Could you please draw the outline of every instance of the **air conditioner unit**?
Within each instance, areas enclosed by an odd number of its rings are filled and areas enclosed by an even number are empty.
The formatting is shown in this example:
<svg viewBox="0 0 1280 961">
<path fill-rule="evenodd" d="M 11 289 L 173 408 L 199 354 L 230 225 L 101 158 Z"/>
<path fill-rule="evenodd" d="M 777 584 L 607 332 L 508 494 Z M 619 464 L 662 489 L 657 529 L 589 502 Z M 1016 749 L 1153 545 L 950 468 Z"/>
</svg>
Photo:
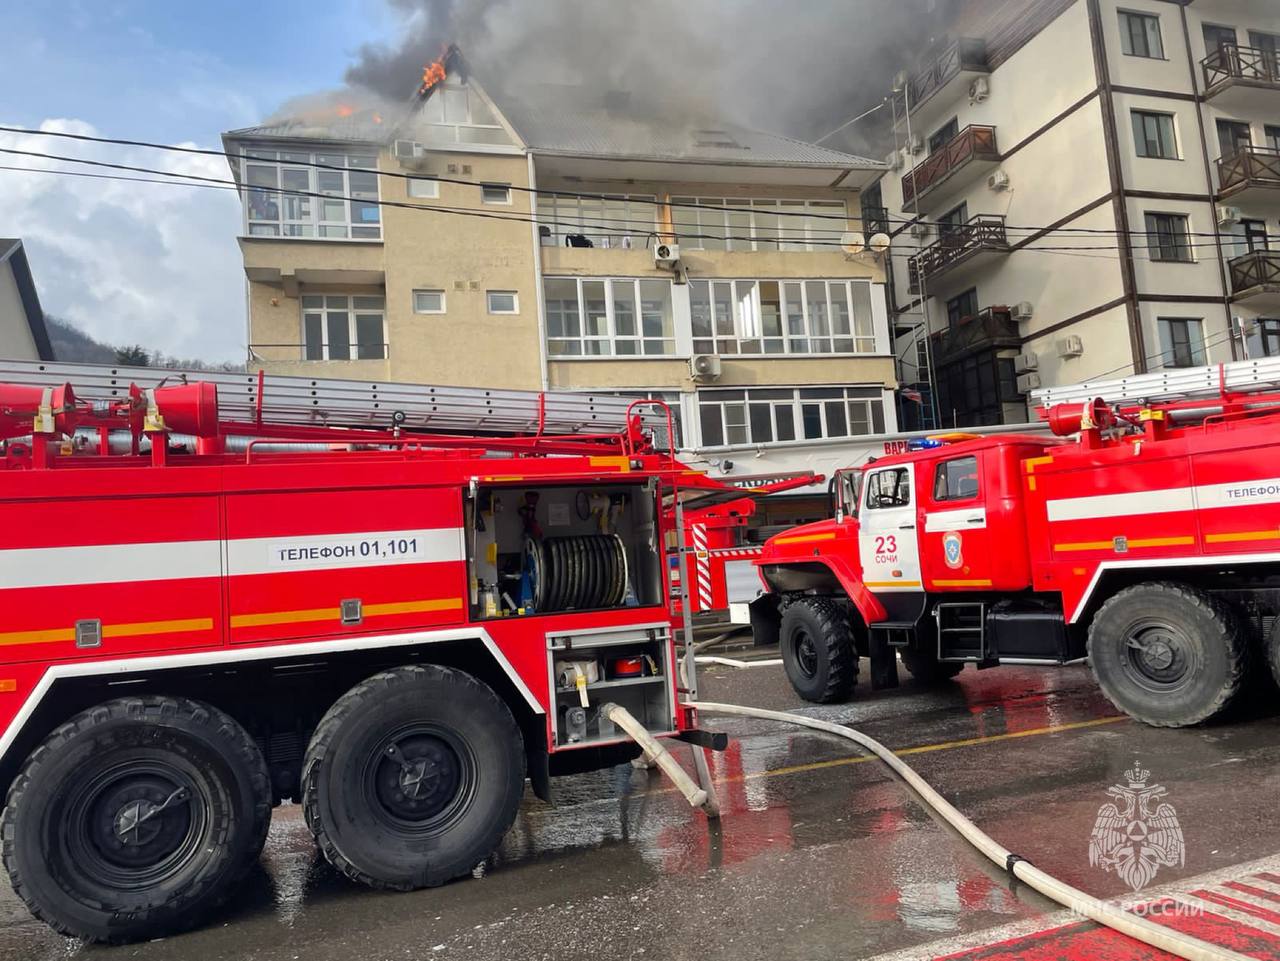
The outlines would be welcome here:
<svg viewBox="0 0 1280 961">
<path fill-rule="evenodd" d="M 721 359 L 718 355 L 702 354 L 691 356 L 689 364 L 691 377 L 695 382 L 704 382 L 717 380 L 721 375 Z"/>
<path fill-rule="evenodd" d="M 1034 306 L 1032 302 L 1026 301 L 1018 303 L 1011 308 L 1010 313 L 1013 319 L 1019 321 L 1028 321 L 1032 319 L 1034 314 Z"/>
<path fill-rule="evenodd" d="M 1038 357 L 1036 353 L 1028 351 L 1020 354 L 1015 361 L 1015 373 L 1020 374 L 1038 370 Z"/>
<path fill-rule="evenodd" d="M 987 77 L 980 76 L 971 81 L 969 88 L 969 103 L 973 105 L 984 102 L 990 97 L 990 83 Z"/>
<path fill-rule="evenodd" d="M 1078 335 L 1068 335 L 1057 342 L 1059 357 L 1066 358 L 1078 357 L 1082 355 L 1084 350 L 1082 338 Z"/>
<path fill-rule="evenodd" d="M 1217 218 L 1219 226 L 1227 226 L 1239 223 L 1243 216 L 1242 212 L 1239 207 L 1221 205 L 1217 207 Z"/>
<path fill-rule="evenodd" d="M 911 236 L 915 239 L 922 239 L 927 237 L 932 234 L 933 229 L 932 225 L 924 222 L 916 222 L 911 225 L 909 229 Z"/>
<path fill-rule="evenodd" d="M 653 248 L 655 266 L 660 267 L 672 267 L 679 261 L 680 255 L 680 250 L 678 244 L 657 243 Z"/>
<path fill-rule="evenodd" d="M 1003 169 L 992 172 L 989 176 L 987 183 L 990 189 L 996 191 L 1004 191 L 1010 189 L 1010 177 Z"/>
<path fill-rule="evenodd" d="M 401 140 L 399 139 L 394 141 L 393 150 L 394 155 L 397 159 L 404 160 L 409 160 L 423 157 L 427 153 L 424 145 L 418 142 L 410 140 Z"/>
<path fill-rule="evenodd" d="M 916 135 L 909 141 L 908 146 L 909 151 L 914 155 L 919 154 L 924 150 L 925 145 L 923 137 Z"/>
<path fill-rule="evenodd" d="M 1035 372 L 1030 372 L 1018 376 L 1016 382 L 1017 391 L 1021 394 L 1027 394 L 1040 388 L 1041 384 L 1041 379 L 1039 374 Z"/>
</svg>

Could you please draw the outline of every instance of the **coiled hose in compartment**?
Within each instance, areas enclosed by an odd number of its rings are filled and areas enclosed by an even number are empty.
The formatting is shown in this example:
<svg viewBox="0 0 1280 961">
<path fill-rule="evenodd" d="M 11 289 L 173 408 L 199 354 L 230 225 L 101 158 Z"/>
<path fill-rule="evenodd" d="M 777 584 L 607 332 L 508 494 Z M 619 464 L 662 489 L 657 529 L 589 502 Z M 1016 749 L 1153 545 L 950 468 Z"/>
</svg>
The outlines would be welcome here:
<svg viewBox="0 0 1280 961">
<path fill-rule="evenodd" d="M 616 533 L 552 537 L 542 539 L 526 538 L 524 549 L 526 570 L 531 572 L 534 608 L 541 612 L 596 609 L 621 606 L 627 594 L 628 572 L 625 544 Z"/>
</svg>

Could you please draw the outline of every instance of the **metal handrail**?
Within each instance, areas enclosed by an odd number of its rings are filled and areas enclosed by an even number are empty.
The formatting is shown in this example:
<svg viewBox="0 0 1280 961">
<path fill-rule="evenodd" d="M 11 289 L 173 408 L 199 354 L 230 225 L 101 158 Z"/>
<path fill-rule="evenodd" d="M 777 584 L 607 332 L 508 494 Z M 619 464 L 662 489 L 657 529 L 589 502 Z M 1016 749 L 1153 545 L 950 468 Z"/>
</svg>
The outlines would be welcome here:
<svg viewBox="0 0 1280 961">
<path fill-rule="evenodd" d="M 902 179 L 903 202 L 905 206 L 926 195 L 935 187 L 975 159 L 999 160 L 995 126 L 969 125 Z"/>
</svg>

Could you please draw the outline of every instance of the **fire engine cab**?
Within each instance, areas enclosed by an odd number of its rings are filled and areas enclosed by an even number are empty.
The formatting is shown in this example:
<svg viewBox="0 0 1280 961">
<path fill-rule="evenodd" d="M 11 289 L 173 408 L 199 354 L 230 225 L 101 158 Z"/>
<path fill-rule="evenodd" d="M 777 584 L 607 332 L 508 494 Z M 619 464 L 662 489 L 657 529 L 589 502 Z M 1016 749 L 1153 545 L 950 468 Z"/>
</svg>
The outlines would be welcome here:
<svg viewBox="0 0 1280 961">
<path fill-rule="evenodd" d="M 640 751 L 611 720 L 620 706 L 653 737 L 686 739 L 699 747 L 723 747 L 723 737 L 700 732 L 681 697 L 696 696 L 691 657 L 678 681 L 665 544 L 675 542 L 685 493 L 742 495 L 684 466 L 653 439 L 673 436 L 669 411 L 644 419 L 642 404 L 616 398 L 387 385 L 226 374 L 198 384 L 151 371 L 0 362 L 0 787 L 5 793 L 0 850 L 14 889 L 36 915 L 61 931 L 96 940 L 129 941 L 195 925 L 226 897 L 262 848 L 273 804 L 295 799 L 326 858 L 345 875 L 375 887 L 401 890 L 436 885 L 469 872 L 495 849 L 513 821 L 528 777 L 536 794 L 549 799 L 551 777 L 617 764 Z"/>
<path fill-rule="evenodd" d="M 1240 691 L 1255 654 L 1266 656 L 1280 681 L 1280 362 L 1270 360 L 1160 373 L 1045 393 L 1042 411 L 1051 433 L 937 437 L 914 450 L 836 474 L 838 505 L 834 519 L 789 530 L 769 540 L 757 562 L 766 591 L 750 607 L 757 641 L 780 643 L 787 673 L 798 694 L 817 702 L 849 697 L 857 678 L 859 657 L 869 657 L 873 688 L 897 684 L 896 655 L 911 675 L 928 682 L 952 677 L 967 665 L 1090 663 L 1101 689 L 1118 708 L 1154 726 L 1182 726 L 1204 721 L 1226 708 Z"/>
</svg>

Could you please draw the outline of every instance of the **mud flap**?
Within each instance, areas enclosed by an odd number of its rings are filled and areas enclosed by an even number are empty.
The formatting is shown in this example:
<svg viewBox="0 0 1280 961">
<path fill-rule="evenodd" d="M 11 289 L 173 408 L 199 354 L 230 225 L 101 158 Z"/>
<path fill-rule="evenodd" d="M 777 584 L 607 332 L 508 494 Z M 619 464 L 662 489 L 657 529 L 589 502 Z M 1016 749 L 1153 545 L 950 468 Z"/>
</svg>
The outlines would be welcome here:
<svg viewBox="0 0 1280 961">
<path fill-rule="evenodd" d="M 869 631 L 868 647 L 871 669 L 870 673 L 872 691 L 899 687 L 896 650 L 888 642 L 888 635 L 885 631 Z"/>
<path fill-rule="evenodd" d="M 775 594 L 762 594 L 749 604 L 749 616 L 754 646 L 777 646 L 780 642 L 780 626 L 781 620 L 778 598 Z"/>
</svg>

